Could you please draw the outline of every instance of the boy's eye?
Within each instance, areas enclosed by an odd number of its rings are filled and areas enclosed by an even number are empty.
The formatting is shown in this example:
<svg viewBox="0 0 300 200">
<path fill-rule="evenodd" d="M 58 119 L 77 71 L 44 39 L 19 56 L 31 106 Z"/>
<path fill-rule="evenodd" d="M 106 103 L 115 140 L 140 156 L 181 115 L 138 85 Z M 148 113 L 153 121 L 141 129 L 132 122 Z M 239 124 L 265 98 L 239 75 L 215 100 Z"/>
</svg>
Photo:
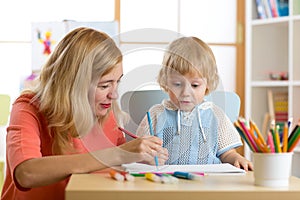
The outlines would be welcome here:
<svg viewBox="0 0 300 200">
<path fill-rule="evenodd" d="M 177 82 L 173 83 L 173 85 L 177 87 L 181 86 L 181 83 Z"/>
</svg>

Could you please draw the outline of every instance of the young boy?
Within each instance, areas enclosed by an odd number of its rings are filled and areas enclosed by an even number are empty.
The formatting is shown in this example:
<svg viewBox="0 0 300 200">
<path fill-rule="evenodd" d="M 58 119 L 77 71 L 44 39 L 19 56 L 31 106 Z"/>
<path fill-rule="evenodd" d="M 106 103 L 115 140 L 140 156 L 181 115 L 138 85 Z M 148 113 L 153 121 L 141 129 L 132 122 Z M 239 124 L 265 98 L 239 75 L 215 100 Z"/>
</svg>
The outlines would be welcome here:
<svg viewBox="0 0 300 200">
<path fill-rule="evenodd" d="M 163 102 L 150 108 L 150 113 L 153 125 L 153 129 L 157 136 L 163 140 L 163 147 L 167 148 L 169 152 L 169 158 L 165 164 L 206 164 L 229 163 L 237 167 L 247 170 L 245 171 L 254 169 L 252 163 L 236 152 L 235 148 L 240 147 L 242 143 L 239 135 L 232 123 L 222 110 L 211 102 L 204 101 L 205 96 L 217 88 L 219 81 L 219 77 L 215 59 L 212 51 L 206 43 L 195 37 L 182 37 L 172 42 L 165 53 L 161 69 L 158 78 L 158 82 L 162 89 L 168 93 L 170 99 Z M 137 134 L 140 136 L 145 135 L 149 135 L 149 127 L 146 115 L 138 127 Z"/>
</svg>

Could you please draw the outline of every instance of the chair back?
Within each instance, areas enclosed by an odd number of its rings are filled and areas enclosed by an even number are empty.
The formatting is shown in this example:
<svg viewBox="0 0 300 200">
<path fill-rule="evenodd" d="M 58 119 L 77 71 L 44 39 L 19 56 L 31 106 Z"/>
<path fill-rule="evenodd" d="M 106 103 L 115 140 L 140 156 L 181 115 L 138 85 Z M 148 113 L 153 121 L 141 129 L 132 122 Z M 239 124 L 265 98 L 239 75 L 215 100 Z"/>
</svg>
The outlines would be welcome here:
<svg viewBox="0 0 300 200">
<path fill-rule="evenodd" d="M 121 97 L 120 101 L 122 110 L 128 113 L 131 118 L 129 123 L 124 127 L 128 130 L 135 133 L 136 129 L 143 118 L 146 114 L 146 113 L 153 105 L 161 103 L 163 99 L 167 99 L 169 98 L 168 94 L 161 90 L 139 90 L 137 91 L 129 91 L 124 93 Z M 227 91 L 214 91 L 209 95 L 205 97 L 206 100 L 211 101 L 221 108 L 226 114 L 232 122 L 236 121 L 238 119 L 240 110 L 240 98 L 236 93 Z"/>
<path fill-rule="evenodd" d="M 222 109 L 233 123 L 235 121 L 238 119 L 240 111 L 240 98 L 235 92 L 227 91 L 214 91 L 204 98 L 207 99 L 205 100 L 211 101 Z"/>
<path fill-rule="evenodd" d="M 0 125 L 1 129 L 2 127 L 1 126 L 6 126 L 8 122 L 10 111 L 10 96 L 2 94 L 0 94 Z M 1 193 L 4 179 L 5 165 L 5 161 L 3 160 L 1 160 L 3 158 L 0 158 L 0 195 Z M 0 132 L 2 132 L 2 129 L 1 130 Z"/>
<path fill-rule="evenodd" d="M 0 94 L 0 126 L 3 126 L 7 125 L 10 112 L 10 96 L 8 95 Z"/>
<path fill-rule="evenodd" d="M 161 90 L 138 90 L 136 91 L 131 91 L 125 92 L 122 96 L 120 101 L 122 110 L 126 112 L 130 115 L 131 119 L 129 123 L 125 128 L 134 133 L 135 133 L 136 130 L 139 124 L 143 118 L 146 114 L 146 113 L 153 105 L 161 103 L 163 99 L 167 99 L 168 97 L 167 93 Z"/>
</svg>

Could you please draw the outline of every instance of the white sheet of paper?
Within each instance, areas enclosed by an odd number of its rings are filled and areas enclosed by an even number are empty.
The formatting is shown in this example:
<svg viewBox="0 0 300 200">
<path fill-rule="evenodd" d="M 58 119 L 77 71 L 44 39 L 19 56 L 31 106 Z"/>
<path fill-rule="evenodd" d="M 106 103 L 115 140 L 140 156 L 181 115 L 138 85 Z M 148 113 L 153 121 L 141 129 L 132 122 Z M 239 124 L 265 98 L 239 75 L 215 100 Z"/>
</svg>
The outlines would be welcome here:
<svg viewBox="0 0 300 200">
<path fill-rule="evenodd" d="M 168 165 L 158 166 L 158 168 L 156 168 L 156 166 L 138 163 L 131 163 L 129 164 L 124 164 L 121 166 L 125 169 L 124 170 L 130 173 L 138 173 L 151 172 L 156 173 L 154 172 L 165 173 L 171 173 L 175 171 L 192 172 L 215 173 L 245 173 L 245 170 L 235 167 L 232 165 L 228 163 L 217 164 L 197 165 Z"/>
</svg>

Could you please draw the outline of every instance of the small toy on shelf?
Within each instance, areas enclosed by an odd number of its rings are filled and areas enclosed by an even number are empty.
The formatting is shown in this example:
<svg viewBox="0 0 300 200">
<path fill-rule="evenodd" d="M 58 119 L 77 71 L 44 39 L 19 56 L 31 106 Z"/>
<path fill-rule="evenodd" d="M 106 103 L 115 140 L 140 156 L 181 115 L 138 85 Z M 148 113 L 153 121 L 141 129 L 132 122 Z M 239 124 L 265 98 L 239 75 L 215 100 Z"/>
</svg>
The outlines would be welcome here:
<svg viewBox="0 0 300 200">
<path fill-rule="evenodd" d="M 270 79 L 273 80 L 288 80 L 288 72 L 282 71 L 280 72 L 270 72 L 269 75 Z"/>
</svg>

